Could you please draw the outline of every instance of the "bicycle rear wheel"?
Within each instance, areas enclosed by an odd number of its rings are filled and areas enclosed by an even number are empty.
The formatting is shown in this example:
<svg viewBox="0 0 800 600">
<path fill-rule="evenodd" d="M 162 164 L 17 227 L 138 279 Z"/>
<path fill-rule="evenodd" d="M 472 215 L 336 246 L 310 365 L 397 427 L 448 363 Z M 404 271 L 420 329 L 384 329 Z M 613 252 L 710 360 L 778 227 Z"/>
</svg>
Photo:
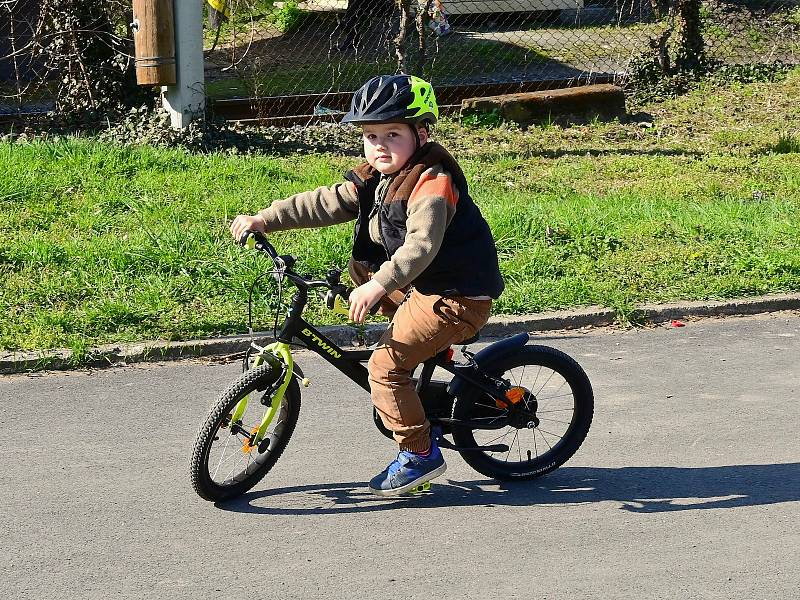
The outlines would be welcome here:
<svg viewBox="0 0 800 600">
<path fill-rule="evenodd" d="M 300 411 L 300 391 L 296 381 L 291 380 L 261 444 L 251 444 L 254 434 L 258 429 L 264 414 L 270 407 L 280 373 L 278 369 L 267 364 L 245 372 L 241 377 L 228 387 L 211 408 L 206 418 L 199 428 L 190 461 L 190 476 L 193 487 L 199 496 L 210 501 L 221 501 L 235 497 L 251 489 L 269 472 L 283 452 L 294 430 Z M 246 405 L 237 419 L 233 421 L 236 408 L 243 399 Z"/>
<path fill-rule="evenodd" d="M 508 451 L 470 450 L 460 451 L 464 460 L 477 471 L 489 477 L 501 480 L 533 479 L 553 470 L 568 460 L 578 449 L 586 437 L 592 421 L 594 401 L 591 385 L 584 371 L 572 358 L 560 351 L 546 346 L 528 345 L 512 355 L 481 366 L 481 370 L 495 378 L 505 380 L 517 391 L 518 403 L 499 403 L 485 393 L 473 388 L 465 390 L 454 402 L 452 418 L 482 422 L 493 429 L 482 429 L 453 425 L 453 437 L 456 445 L 466 447 L 500 445 L 508 446 Z"/>
</svg>

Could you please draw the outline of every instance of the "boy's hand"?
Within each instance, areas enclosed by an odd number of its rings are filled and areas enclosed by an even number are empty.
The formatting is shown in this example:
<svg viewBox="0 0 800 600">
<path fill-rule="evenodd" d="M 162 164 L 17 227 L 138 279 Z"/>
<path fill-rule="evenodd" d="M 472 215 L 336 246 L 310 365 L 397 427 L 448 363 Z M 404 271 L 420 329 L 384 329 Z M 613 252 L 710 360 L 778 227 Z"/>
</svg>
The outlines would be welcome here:
<svg viewBox="0 0 800 600">
<path fill-rule="evenodd" d="M 262 218 L 257 215 L 238 215 L 233 221 L 230 226 L 230 230 L 235 240 L 239 242 L 242 236 L 245 231 L 257 231 L 266 234 L 265 224 Z"/>
<path fill-rule="evenodd" d="M 376 280 L 371 280 L 366 283 L 354 289 L 349 296 L 349 317 L 351 321 L 358 323 L 363 322 L 372 306 L 382 298 L 386 294 L 386 290 Z"/>
</svg>

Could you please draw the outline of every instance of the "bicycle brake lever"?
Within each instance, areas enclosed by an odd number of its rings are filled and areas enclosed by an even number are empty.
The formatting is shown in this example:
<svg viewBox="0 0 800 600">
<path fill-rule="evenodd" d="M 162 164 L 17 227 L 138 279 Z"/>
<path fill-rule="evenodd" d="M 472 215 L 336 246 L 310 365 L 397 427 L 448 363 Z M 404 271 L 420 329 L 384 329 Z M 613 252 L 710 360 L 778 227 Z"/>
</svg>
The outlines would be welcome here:
<svg viewBox="0 0 800 600">
<path fill-rule="evenodd" d="M 333 290 L 329 290 L 325 296 L 326 307 L 333 312 L 340 315 L 349 316 L 349 308 L 341 294 L 336 292 Z"/>
</svg>

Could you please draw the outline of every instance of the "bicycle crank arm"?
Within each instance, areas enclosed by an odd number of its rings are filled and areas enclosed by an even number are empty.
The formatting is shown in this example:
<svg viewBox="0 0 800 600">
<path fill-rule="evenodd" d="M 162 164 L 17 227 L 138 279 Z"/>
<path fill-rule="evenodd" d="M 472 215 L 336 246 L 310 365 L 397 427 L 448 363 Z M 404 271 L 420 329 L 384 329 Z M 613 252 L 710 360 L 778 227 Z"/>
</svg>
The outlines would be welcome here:
<svg viewBox="0 0 800 600">
<path fill-rule="evenodd" d="M 509 446 L 502 444 L 498 444 L 482 446 L 457 446 L 450 442 L 445 437 L 440 437 L 435 441 L 439 447 L 459 451 L 469 451 L 473 450 L 478 451 L 501 452 L 507 452 L 510 450 Z"/>
</svg>

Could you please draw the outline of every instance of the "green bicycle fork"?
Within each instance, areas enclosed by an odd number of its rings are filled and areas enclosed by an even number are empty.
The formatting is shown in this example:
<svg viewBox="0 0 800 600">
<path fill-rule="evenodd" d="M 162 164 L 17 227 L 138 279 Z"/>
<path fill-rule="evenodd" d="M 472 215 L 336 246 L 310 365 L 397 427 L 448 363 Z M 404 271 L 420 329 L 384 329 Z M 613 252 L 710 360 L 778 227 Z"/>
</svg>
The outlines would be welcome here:
<svg viewBox="0 0 800 600">
<path fill-rule="evenodd" d="M 281 342 L 276 342 L 261 349 L 254 359 L 253 368 L 260 366 L 265 362 L 269 362 L 274 368 L 285 365 L 285 374 L 282 382 L 275 392 L 256 432 L 255 436 L 249 444 L 251 446 L 256 446 L 263 440 L 267 430 L 279 409 L 286 390 L 293 375 L 293 358 L 288 344 Z M 231 417 L 231 423 L 239 423 L 246 409 L 251 394 L 248 394 L 237 403 Z"/>
</svg>

